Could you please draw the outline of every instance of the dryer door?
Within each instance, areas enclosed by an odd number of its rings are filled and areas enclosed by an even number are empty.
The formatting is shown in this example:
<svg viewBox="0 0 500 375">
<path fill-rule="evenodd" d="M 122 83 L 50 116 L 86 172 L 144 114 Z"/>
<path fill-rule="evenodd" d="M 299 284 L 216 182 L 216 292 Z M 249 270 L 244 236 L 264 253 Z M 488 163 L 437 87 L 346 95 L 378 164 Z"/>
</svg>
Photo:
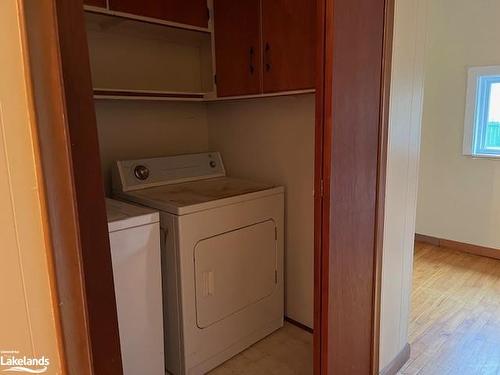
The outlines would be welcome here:
<svg viewBox="0 0 500 375">
<path fill-rule="evenodd" d="M 276 227 L 274 220 L 269 220 L 264 222 L 245 227 L 197 242 L 194 250 L 195 264 L 196 292 L 197 324 L 199 328 L 206 328 L 243 309 L 271 295 L 275 291 L 277 280 L 277 250 Z"/>
</svg>

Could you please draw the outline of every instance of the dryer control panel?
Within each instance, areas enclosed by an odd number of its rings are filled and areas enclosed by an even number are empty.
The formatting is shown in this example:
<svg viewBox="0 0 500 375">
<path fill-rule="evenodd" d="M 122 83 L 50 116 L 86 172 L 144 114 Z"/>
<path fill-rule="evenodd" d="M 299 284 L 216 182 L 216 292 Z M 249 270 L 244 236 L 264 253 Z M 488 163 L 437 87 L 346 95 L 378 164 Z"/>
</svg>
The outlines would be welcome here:
<svg viewBox="0 0 500 375">
<path fill-rule="evenodd" d="M 220 177 L 224 177 L 226 174 L 221 155 L 219 152 L 206 152 L 208 153 L 191 154 L 145 159 L 121 161 L 117 161 L 113 169 L 113 190 L 123 192 L 130 191 L 152 187 L 206 179 Z"/>
</svg>

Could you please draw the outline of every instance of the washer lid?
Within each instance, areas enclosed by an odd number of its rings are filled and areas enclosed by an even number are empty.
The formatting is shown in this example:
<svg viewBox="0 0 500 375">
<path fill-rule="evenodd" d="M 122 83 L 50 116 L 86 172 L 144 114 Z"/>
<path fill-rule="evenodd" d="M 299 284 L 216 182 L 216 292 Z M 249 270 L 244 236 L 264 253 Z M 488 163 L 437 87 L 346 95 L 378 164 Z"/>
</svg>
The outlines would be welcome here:
<svg viewBox="0 0 500 375">
<path fill-rule="evenodd" d="M 114 192 L 119 196 L 124 199 L 128 200 L 174 214 L 181 215 L 195 212 L 252 199 L 256 199 L 264 196 L 278 194 L 284 191 L 283 187 L 274 187 L 271 185 L 253 182 L 234 178 L 224 177 L 205 180 L 201 180 L 169 185 L 160 186 L 151 188 L 127 192 Z"/>
<path fill-rule="evenodd" d="M 109 232 L 112 232 L 125 229 L 149 224 L 159 222 L 159 215 L 157 211 L 151 209 L 130 204 L 119 201 L 106 198 L 106 206 Z"/>
</svg>

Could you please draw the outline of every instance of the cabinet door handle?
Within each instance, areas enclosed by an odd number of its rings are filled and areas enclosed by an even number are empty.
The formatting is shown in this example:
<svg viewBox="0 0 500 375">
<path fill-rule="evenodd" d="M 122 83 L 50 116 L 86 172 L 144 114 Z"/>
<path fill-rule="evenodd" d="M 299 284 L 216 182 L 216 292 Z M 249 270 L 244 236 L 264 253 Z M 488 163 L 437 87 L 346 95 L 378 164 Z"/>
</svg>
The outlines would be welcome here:
<svg viewBox="0 0 500 375">
<path fill-rule="evenodd" d="M 271 53 L 271 47 L 269 43 L 267 42 L 266 41 L 265 48 L 265 68 L 267 72 L 270 72 L 272 67 L 270 55 Z"/>
<path fill-rule="evenodd" d="M 249 70 L 251 75 L 253 75 L 255 70 L 254 59 L 255 52 L 254 51 L 254 47 L 250 47 L 249 52 Z"/>
</svg>

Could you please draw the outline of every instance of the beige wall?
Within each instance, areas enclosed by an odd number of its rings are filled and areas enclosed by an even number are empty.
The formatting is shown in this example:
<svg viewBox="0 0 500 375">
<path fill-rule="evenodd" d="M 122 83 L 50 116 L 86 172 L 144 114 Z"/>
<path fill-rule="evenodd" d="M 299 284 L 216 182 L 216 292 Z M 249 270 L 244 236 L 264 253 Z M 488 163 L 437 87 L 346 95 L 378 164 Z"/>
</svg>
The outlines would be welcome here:
<svg viewBox="0 0 500 375">
<path fill-rule="evenodd" d="M 434 0 L 429 3 L 429 17 L 424 110 L 421 156 L 421 167 L 417 219 L 417 232 L 431 236 L 500 249 L 500 160 L 473 159 L 462 155 L 462 149 L 467 71 L 467 66 L 500 65 L 500 24 L 497 19 L 500 12 L 500 2 L 495 0 Z"/>
<path fill-rule="evenodd" d="M 204 92 L 210 89 L 205 81 L 207 73 L 211 66 L 211 59 L 206 54 L 206 50 L 210 45 L 210 38 L 208 34 L 192 32 L 132 21 L 127 21 L 123 19 L 86 13 L 86 22 L 93 83 L 95 88 L 128 89 L 140 89 L 195 92 Z"/>
<path fill-rule="evenodd" d="M 120 101 L 97 100 L 96 106 L 97 121 L 102 163 L 106 189 L 110 193 L 110 179 L 111 167 L 116 160 L 122 160 L 155 157 L 176 154 L 201 152 L 208 151 L 208 133 L 206 111 L 206 105 L 202 103 L 176 102 Z"/>
<path fill-rule="evenodd" d="M 51 288 L 48 272 L 47 248 L 45 238 L 38 171 L 36 162 L 37 150 L 34 145 L 35 139 L 32 133 L 33 119 L 29 115 L 29 106 L 20 36 L 20 25 L 15 0 L 2 0 L 0 4 L 0 208 L 0 236 L 1 240 L 0 283 L 2 287 L 0 307 L 0 351 L 20 351 L 16 356 L 44 356 L 50 359 L 51 363 L 48 374 L 60 374 L 60 367 L 54 310 L 52 304 Z M 0 371 L 4 370 L 5 366 L 0 366 Z"/>
<path fill-rule="evenodd" d="M 102 163 L 106 189 L 110 193 L 110 171 L 114 160 L 142 158 L 214 150 L 221 151 L 229 174 L 286 186 L 287 191 L 286 236 L 286 275 L 287 295 L 286 310 L 288 316 L 311 327 L 313 326 L 313 189 L 314 155 L 314 95 L 300 96 L 205 104 L 204 103 L 112 101 L 96 100 L 96 110 Z"/>
<path fill-rule="evenodd" d="M 417 188 L 423 94 L 426 6 L 427 0 L 396 0 L 394 44 L 390 106 L 385 216 L 382 275 L 381 326 L 380 349 L 380 368 L 384 369 L 396 358 L 408 342 L 408 329 L 411 288 Z"/>
<path fill-rule="evenodd" d="M 286 186 L 286 249 L 285 253 L 286 287 L 286 312 L 287 316 L 308 326 L 313 327 L 313 193 L 314 171 L 314 95 L 299 96 L 217 103 L 208 106 L 209 139 L 209 148 L 221 151 L 228 171 L 232 175 Z"/>
</svg>

